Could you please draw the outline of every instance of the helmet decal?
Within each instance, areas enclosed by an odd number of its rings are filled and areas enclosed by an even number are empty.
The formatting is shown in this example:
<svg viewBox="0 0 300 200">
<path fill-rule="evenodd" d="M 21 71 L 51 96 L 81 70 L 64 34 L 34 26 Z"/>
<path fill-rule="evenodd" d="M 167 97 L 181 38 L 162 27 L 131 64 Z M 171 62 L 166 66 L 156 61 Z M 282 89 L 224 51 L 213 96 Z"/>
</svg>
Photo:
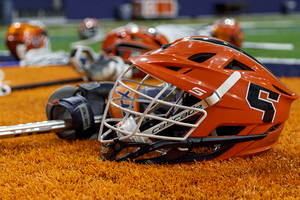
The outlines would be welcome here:
<svg viewBox="0 0 300 200">
<path fill-rule="evenodd" d="M 206 91 L 197 87 L 194 87 L 188 91 L 200 97 L 204 94 L 207 93 Z"/>
<path fill-rule="evenodd" d="M 274 103 L 278 103 L 280 98 L 280 94 L 260 86 L 253 83 L 249 83 L 246 99 L 250 107 L 250 108 L 263 112 L 262 119 L 263 123 L 272 123 L 274 120 L 276 113 L 276 109 L 274 105 Z M 262 96 L 265 94 L 265 95 L 264 99 Z"/>
<path fill-rule="evenodd" d="M 120 98 L 120 106 L 124 108 L 129 108 L 130 104 L 131 103 L 127 103 L 122 99 L 125 98 L 129 98 L 130 90 L 127 90 L 124 92 L 117 90 L 116 89 L 117 95 L 118 93 L 121 97 Z M 125 113 L 123 110 L 122 114 L 123 112 L 123 117 L 125 117 Z M 132 105 L 132 108 L 135 109 L 134 105 Z M 132 116 L 135 117 L 135 115 Z"/>
</svg>

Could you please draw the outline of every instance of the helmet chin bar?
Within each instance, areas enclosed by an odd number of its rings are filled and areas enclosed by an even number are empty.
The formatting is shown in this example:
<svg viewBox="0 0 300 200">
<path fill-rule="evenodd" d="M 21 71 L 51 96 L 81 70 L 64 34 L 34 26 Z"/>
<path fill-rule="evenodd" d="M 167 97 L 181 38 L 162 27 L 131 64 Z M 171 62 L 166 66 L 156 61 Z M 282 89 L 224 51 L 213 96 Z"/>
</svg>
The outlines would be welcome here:
<svg viewBox="0 0 300 200">
<path fill-rule="evenodd" d="M 269 134 L 267 133 L 260 135 L 233 136 L 213 137 L 201 137 L 195 138 L 191 137 L 186 140 L 182 142 L 178 141 L 160 140 L 152 144 L 132 142 L 125 142 L 117 140 L 111 144 L 102 144 L 102 154 L 100 158 L 102 160 L 114 160 L 118 162 L 120 161 L 133 160 L 137 163 L 155 163 L 159 164 L 163 163 L 167 163 L 171 164 L 176 163 L 190 162 L 206 160 L 215 158 L 221 155 L 232 147 L 237 143 L 258 140 L 260 140 L 266 137 Z M 192 148 L 196 148 L 209 145 L 218 145 L 221 144 L 221 146 L 218 150 L 213 152 L 209 154 L 205 154 L 199 155 L 194 152 Z M 169 150 L 160 155 L 153 158 L 145 159 L 135 159 L 137 158 L 151 152 L 160 150 L 162 149 L 169 149 Z M 117 158 L 117 155 L 124 149 L 128 147 L 139 147 L 129 153 Z"/>
<path fill-rule="evenodd" d="M 115 160 L 116 156 L 123 148 L 132 147 L 141 147 L 132 152 L 116 160 L 133 159 L 148 152 L 165 148 L 172 148 L 163 154 L 170 160 L 173 151 L 176 151 L 176 155 L 185 155 L 191 151 L 191 147 L 197 147 L 209 144 L 220 144 L 224 140 L 220 140 L 220 137 L 207 141 L 207 138 L 189 138 L 190 135 L 207 116 L 205 109 L 212 106 L 221 100 L 223 95 L 240 79 L 241 74 L 236 71 L 225 80 L 222 85 L 209 96 L 191 106 L 186 106 L 175 103 L 179 102 L 170 102 L 175 96 L 182 92 L 180 88 L 175 87 L 170 84 L 160 80 L 163 83 L 159 85 L 152 85 L 145 83 L 150 76 L 146 75 L 144 79 L 139 82 L 123 78 L 127 71 L 132 69 L 135 66 L 131 66 L 118 78 L 110 95 L 108 101 L 100 128 L 99 140 L 102 144 L 102 159 Z M 177 125 L 187 127 L 188 131 L 181 137 L 158 135 L 162 132 L 173 125 Z M 121 85 L 129 91 L 134 93 L 133 97 L 127 98 L 112 98 L 113 93 L 118 85 Z M 107 118 L 108 109 L 111 105 L 126 113 L 125 118 Z M 169 106 L 171 109 L 181 110 L 172 116 L 169 116 L 168 113 L 163 116 L 153 113 L 162 106 Z M 132 110 L 134 102 L 143 103 L 149 103 L 144 113 Z M 141 89 L 145 87 L 159 89 L 159 92 L 153 97 L 147 95 L 141 92 Z M 140 127 L 146 119 L 160 121 L 160 122 L 145 129 L 140 131 Z M 192 123 L 186 122 L 184 120 L 196 114 L 200 114 L 196 122 Z M 130 102 L 129 107 L 122 107 L 115 102 L 122 101 Z M 230 137 L 230 145 L 240 138 L 240 136 L 236 137 Z M 128 86 L 128 82 L 138 85 L 135 89 Z M 104 126 L 110 129 L 103 133 Z M 148 138 L 158 139 L 159 141 L 154 142 Z M 174 89 L 165 96 L 166 92 L 170 91 L 170 87 Z M 146 99 L 136 98 L 137 95 Z M 133 119 L 132 115 L 138 116 Z M 191 141 L 194 145 L 189 146 Z M 226 147 L 221 147 L 218 151 Z M 243 137 L 243 141 L 247 138 Z M 183 149 L 179 148 L 186 148 L 189 150 Z M 117 125 L 112 125 L 113 123 Z"/>
</svg>

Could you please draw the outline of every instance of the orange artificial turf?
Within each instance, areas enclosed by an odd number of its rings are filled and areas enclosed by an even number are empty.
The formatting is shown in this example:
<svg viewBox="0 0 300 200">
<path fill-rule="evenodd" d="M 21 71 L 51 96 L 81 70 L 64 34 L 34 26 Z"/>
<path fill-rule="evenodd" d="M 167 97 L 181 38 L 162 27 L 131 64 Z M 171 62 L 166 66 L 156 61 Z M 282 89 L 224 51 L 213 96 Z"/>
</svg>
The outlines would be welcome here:
<svg viewBox="0 0 300 200">
<path fill-rule="evenodd" d="M 290 116 L 279 139 L 278 146 L 262 154 L 248 158 L 234 158 L 223 161 L 208 161 L 200 162 L 190 165 L 157 165 L 153 164 L 145 165 L 128 162 L 102 162 L 98 160 L 101 152 L 98 140 L 69 141 L 60 139 L 54 134 L 48 134 L 8 139 L 1 139 L 0 144 L 0 199 L 298 199 L 300 195 L 300 119 L 300 101 L 299 99 L 292 104 Z M 51 93 L 62 85 L 51 86 L 25 90 L 15 91 L 4 97 L 0 97 L 0 126 L 47 120 L 45 113 L 45 104 Z M 34 68 L 8 68 L 3 70 L 6 74 L 5 80 L 12 80 L 11 85 L 18 84 L 75 77 L 82 76 L 69 67 L 61 66 L 54 67 Z M 290 88 L 300 95 L 300 78 L 279 78 Z"/>
</svg>

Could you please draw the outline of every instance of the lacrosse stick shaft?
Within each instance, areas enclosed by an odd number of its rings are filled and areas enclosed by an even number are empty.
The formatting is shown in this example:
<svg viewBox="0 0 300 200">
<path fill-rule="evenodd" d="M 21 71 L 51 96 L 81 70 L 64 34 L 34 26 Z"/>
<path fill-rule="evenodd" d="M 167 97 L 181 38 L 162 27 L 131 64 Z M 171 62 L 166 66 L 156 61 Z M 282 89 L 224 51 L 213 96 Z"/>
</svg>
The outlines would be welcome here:
<svg viewBox="0 0 300 200">
<path fill-rule="evenodd" d="M 0 127 L 0 139 L 18 137 L 22 136 L 26 136 L 40 134 L 56 132 L 60 132 L 64 131 L 71 130 L 73 129 L 73 125 L 71 120 L 50 120 L 48 121 L 39 122 L 31 123 L 14 125 L 10 126 L 6 126 Z M 101 120 L 102 120 L 102 116 L 95 116 L 94 120 L 95 122 L 95 127 L 100 126 Z"/>
<path fill-rule="evenodd" d="M 87 81 L 88 79 L 88 78 L 84 76 L 80 78 L 76 78 L 70 79 L 60 80 L 45 82 L 33 83 L 35 84 L 21 85 L 11 86 L 11 89 L 12 91 L 17 90 L 28 89 L 40 87 L 44 86 L 48 86 L 60 84 L 75 83 L 73 82 Z"/>
</svg>

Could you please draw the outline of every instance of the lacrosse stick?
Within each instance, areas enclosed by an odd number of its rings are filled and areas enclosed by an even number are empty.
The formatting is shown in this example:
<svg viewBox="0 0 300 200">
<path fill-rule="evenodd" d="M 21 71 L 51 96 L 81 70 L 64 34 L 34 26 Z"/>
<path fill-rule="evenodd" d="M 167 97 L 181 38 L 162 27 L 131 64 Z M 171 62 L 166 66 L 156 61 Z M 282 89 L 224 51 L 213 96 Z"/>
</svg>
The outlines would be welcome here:
<svg viewBox="0 0 300 200">
<path fill-rule="evenodd" d="M 60 84 L 74 83 L 75 82 L 85 81 L 85 82 L 89 80 L 86 76 L 82 76 L 84 77 L 68 79 L 62 80 L 58 80 L 45 82 L 41 82 L 25 85 L 21 85 L 11 86 L 11 91 L 18 90 L 26 89 L 30 89 L 44 86 L 48 86 Z"/>
<path fill-rule="evenodd" d="M 14 125 L 10 126 L 4 126 L 0 127 L 0 139 L 11 138 L 23 136 L 37 135 L 38 134 L 52 133 L 64 131 L 73 130 L 73 127 L 72 120 L 48 120 L 50 121 L 46 121 L 31 123 Z M 102 119 L 102 116 L 95 116 L 94 119 L 95 123 L 95 127 L 99 127 Z"/>
</svg>

